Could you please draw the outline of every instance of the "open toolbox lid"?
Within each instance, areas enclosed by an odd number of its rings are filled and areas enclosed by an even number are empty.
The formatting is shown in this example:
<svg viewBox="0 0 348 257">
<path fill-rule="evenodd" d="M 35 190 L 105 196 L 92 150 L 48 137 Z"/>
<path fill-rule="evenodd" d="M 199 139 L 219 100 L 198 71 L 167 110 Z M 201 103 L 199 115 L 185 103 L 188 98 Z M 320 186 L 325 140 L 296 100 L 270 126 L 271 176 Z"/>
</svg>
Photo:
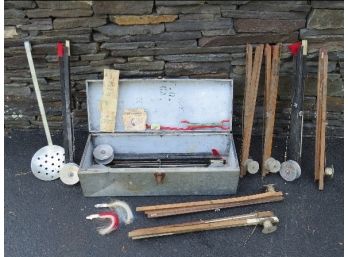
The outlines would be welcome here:
<svg viewBox="0 0 348 257">
<path fill-rule="evenodd" d="M 144 109 L 147 114 L 147 124 L 158 124 L 162 126 L 173 128 L 184 128 L 188 125 L 181 121 L 187 121 L 191 123 L 207 124 L 208 123 L 219 123 L 223 121 L 224 129 L 216 128 L 211 128 L 188 130 L 178 130 L 185 132 L 210 131 L 229 133 L 232 129 L 233 97 L 233 80 L 221 79 L 121 79 L 119 82 L 119 92 L 116 116 L 116 125 L 115 132 L 130 132 L 124 130 L 122 115 L 126 109 L 135 109 L 139 108 Z M 93 133 L 100 133 L 100 110 L 99 105 L 103 89 L 103 80 L 86 80 L 87 107 L 89 131 Z M 160 129 L 163 131 L 173 132 L 173 130 Z"/>
</svg>

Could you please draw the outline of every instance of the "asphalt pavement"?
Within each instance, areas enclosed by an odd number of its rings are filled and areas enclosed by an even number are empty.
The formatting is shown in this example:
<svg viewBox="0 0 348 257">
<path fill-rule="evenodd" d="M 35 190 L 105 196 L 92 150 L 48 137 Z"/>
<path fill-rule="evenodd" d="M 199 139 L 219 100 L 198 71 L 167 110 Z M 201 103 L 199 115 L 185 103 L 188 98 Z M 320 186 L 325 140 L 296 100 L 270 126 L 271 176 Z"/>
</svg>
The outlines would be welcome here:
<svg viewBox="0 0 348 257">
<path fill-rule="evenodd" d="M 133 209 L 141 205 L 218 198 L 213 196 L 185 197 L 166 196 L 160 197 L 115 197 L 85 198 L 79 185 L 71 187 L 64 185 L 60 181 L 46 182 L 37 179 L 30 173 L 30 161 L 35 152 L 46 144 L 44 132 L 38 130 L 34 131 L 12 131 L 5 134 L 5 211 L 5 256 L 14 257 L 48 257 L 128 256 L 132 257 L 181 256 L 203 256 L 294 257 L 336 257 L 343 256 L 343 209 L 344 195 L 343 178 L 344 148 L 343 139 L 327 139 L 327 163 L 334 165 L 335 170 L 334 179 L 326 180 L 324 191 L 319 191 L 318 186 L 313 180 L 314 152 L 314 138 L 305 138 L 303 146 L 302 176 L 294 182 L 286 182 L 276 173 L 262 179 L 260 174 L 246 177 L 240 181 L 237 196 L 262 192 L 265 184 L 274 183 L 277 189 L 285 193 L 285 201 L 239 208 L 156 219 L 148 219 L 141 213 L 135 213 L 135 221 L 131 225 L 125 226 L 107 236 L 100 236 L 96 231 L 97 223 L 84 219 L 87 215 L 97 212 L 93 204 L 119 199 L 127 201 Z M 269 235 L 262 234 L 260 227 L 235 228 L 132 241 L 127 235 L 129 231 L 138 228 L 242 214 L 270 209 L 278 216 L 280 221 L 277 231 Z M 80 160 L 88 132 L 77 132 L 76 150 L 78 162 Z M 252 138 L 252 155 L 259 161 L 262 154 L 262 138 Z M 276 138 L 274 148 L 275 158 L 282 159 L 285 146 L 285 138 Z M 60 133 L 53 135 L 53 141 L 57 144 L 62 145 L 62 137 Z M 235 138 L 238 153 L 239 152 L 241 139 Z"/>
</svg>

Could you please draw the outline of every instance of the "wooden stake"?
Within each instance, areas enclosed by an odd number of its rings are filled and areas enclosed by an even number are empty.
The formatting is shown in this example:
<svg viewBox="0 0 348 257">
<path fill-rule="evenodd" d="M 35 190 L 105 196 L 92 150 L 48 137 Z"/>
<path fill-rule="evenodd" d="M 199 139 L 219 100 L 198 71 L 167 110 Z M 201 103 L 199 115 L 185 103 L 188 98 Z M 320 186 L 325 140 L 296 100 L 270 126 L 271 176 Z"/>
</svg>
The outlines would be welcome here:
<svg viewBox="0 0 348 257">
<path fill-rule="evenodd" d="M 256 47 L 254 61 L 252 65 L 252 71 L 250 83 L 247 83 L 244 98 L 244 113 L 243 118 L 244 116 L 243 127 L 243 138 L 241 160 L 241 169 L 240 176 L 242 177 L 246 175 L 246 170 L 244 166 L 245 161 L 249 158 L 250 145 L 252 130 L 254 114 L 256 101 L 259 82 L 260 72 L 262 61 L 263 51 L 264 45 L 259 45 Z M 250 67 L 250 63 L 247 62 L 246 66 Z M 249 57 L 245 58 L 248 62 L 250 61 Z M 250 52 L 247 52 L 247 56 L 251 55 Z M 250 49 L 249 44 L 246 50 Z"/>
<path fill-rule="evenodd" d="M 273 138 L 273 134 L 275 118 L 276 106 L 278 87 L 279 76 L 280 58 L 280 49 L 281 45 L 278 44 L 272 48 L 272 62 L 270 78 L 268 80 L 267 78 L 269 75 L 269 67 L 267 67 L 269 64 L 270 54 L 269 49 L 267 49 L 266 64 L 266 79 L 267 85 L 265 85 L 266 89 L 265 102 L 266 119 L 265 124 L 265 135 L 263 153 L 262 176 L 266 176 L 265 175 L 270 172 L 265 168 L 265 164 L 267 160 L 271 157 Z"/>
<path fill-rule="evenodd" d="M 319 110 L 320 114 L 319 117 L 317 114 L 317 125 L 318 125 L 317 129 L 319 137 L 318 139 L 316 138 L 316 152 L 315 163 L 318 164 L 316 172 L 319 177 L 319 190 L 324 190 L 325 162 L 325 152 L 326 144 L 325 140 L 326 132 L 326 124 L 327 126 L 326 114 L 327 84 L 328 60 L 328 54 L 326 49 L 320 49 L 319 54 L 319 69 L 318 82 L 319 80 L 318 87 L 319 85 L 318 93 L 319 91 L 318 100 L 320 97 L 320 106 Z M 318 150 L 317 148 L 318 143 Z"/>
<path fill-rule="evenodd" d="M 236 207 L 253 205 L 257 204 L 273 202 L 281 201 L 284 199 L 282 195 L 278 195 L 280 196 L 276 196 L 261 198 L 262 199 L 251 200 L 247 202 L 239 202 L 220 204 L 213 204 L 191 207 L 186 207 L 167 209 L 160 210 L 146 211 L 145 214 L 146 214 L 148 218 L 156 218 L 169 216 L 180 215 L 184 214 L 201 212 L 206 211 L 217 210 Z"/>
<path fill-rule="evenodd" d="M 266 221 L 270 221 L 273 223 L 277 223 L 279 222 L 278 218 L 274 216 L 273 212 L 269 211 L 261 212 L 235 216 L 220 218 L 221 219 L 205 220 L 176 224 L 154 227 L 138 229 L 129 232 L 128 236 L 134 239 L 139 239 L 162 236 L 178 234 L 219 229 L 244 226 L 249 226 L 261 224 Z"/>
</svg>

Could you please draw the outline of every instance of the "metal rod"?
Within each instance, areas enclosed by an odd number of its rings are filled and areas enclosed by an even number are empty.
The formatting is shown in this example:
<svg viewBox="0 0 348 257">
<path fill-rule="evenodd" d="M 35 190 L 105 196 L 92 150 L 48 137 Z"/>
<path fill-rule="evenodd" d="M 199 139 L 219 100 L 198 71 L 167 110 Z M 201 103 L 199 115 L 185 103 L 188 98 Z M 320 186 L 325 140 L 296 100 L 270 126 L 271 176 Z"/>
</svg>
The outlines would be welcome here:
<svg viewBox="0 0 348 257">
<path fill-rule="evenodd" d="M 36 96 L 38 103 L 41 116 L 48 144 L 49 145 L 53 145 L 49 129 L 45 111 L 39 86 L 32 57 L 31 50 L 31 46 L 29 41 L 25 41 L 24 44 L 28 61 L 31 74 L 35 91 Z"/>
</svg>

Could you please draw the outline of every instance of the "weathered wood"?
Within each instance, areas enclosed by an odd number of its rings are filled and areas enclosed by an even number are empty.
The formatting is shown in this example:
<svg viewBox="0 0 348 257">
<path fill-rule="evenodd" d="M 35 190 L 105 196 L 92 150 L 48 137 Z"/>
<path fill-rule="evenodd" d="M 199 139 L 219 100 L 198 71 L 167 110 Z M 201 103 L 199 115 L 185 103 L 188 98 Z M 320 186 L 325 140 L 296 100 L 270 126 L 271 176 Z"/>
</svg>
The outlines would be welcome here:
<svg viewBox="0 0 348 257">
<path fill-rule="evenodd" d="M 325 156 L 326 140 L 325 142 L 326 128 L 327 122 L 326 118 L 327 114 L 326 115 L 327 84 L 328 61 L 328 54 L 326 49 L 320 49 L 319 56 L 319 66 L 322 71 L 320 82 L 322 90 L 321 99 L 321 120 L 319 120 L 319 126 L 321 127 L 320 132 L 320 146 L 319 153 L 320 151 L 319 160 L 319 190 L 323 190 L 324 188 L 324 180 L 325 172 L 324 174 L 325 166 Z"/>
<path fill-rule="evenodd" d="M 71 96 L 70 73 L 70 41 L 66 41 L 66 45 L 64 49 L 64 100 L 64 104 L 63 108 L 65 113 L 64 126 L 65 133 L 64 134 L 65 143 L 67 146 L 67 151 L 65 148 L 65 161 L 66 163 L 75 161 L 74 160 L 74 139 L 73 122 L 72 117 Z"/>
<path fill-rule="evenodd" d="M 272 150 L 273 136 L 273 131 L 274 127 L 276 106 L 278 89 L 279 74 L 280 62 L 280 52 L 281 46 L 282 45 L 278 44 L 272 48 L 272 56 L 271 75 L 269 80 L 266 81 L 269 82 L 265 85 L 266 91 L 265 100 L 266 98 L 266 104 L 265 102 L 266 108 L 265 129 L 265 133 L 263 154 L 262 176 L 264 176 L 270 172 L 265 168 L 265 164 L 267 160 L 271 157 Z M 267 68 L 267 62 L 266 65 L 266 76 L 269 76 Z"/>
<path fill-rule="evenodd" d="M 240 176 L 242 177 L 246 175 L 246 170 L 244 166 L 245 161 L 249 158 L 250 145 L 254 114 L 257 94 L 259 82 L 260 72 L 262 62 L 262 58 L 264 45 L 259 45 L 256 47 L 254 59 L 252 66 L 252 70 L 250 82 L 246 86 L 244 98 L 244 102 L 243 125 L 243 138 L 241 160 L 241 169 Z M 247 46 L 247 56 L 251 55 L 248 51 L 250 51 L 250 47 Z M 249 56 L 246 62 L 250 62 Z M 245 65 L 250 67 L 249 63 Z M 248 69 L 248 73 L 250 72 Z"/>
<path fill-rule="evenodd" d="M 144 211 L 161 210 L 166 209 L 181 208 L 207 205 L 220 204 L 236 203 L 241 202 L 247 202 L 255 200 L 262 199 L 269 197 L 274 197 L 283 196 L 282 192 L 266 192 L 264 193 L 256 194 L 252 195 L 236 197 L 212 200 L 208 200 L 189 202 L 180 203 L 168 204 L 145 206 L 138 207 L 137 206 L 136 211 Z"/>
<path fill-rule="evenodd" d="M 118 98 L 119 84 L 119 76 L 120 72 L 117 70 L 104 69 L 103 91 L 103 95 L 100 102 L 100 110 L 101 114 L 100 121 L 100 132 L 114 132 L 115 127 L 116 123 L 116 118 Z"/>
<path fill-rule="evenodd" d="M 296 161 L 301 166 L 302 146 L 302 141 L 303 119 L 303 110 L 304 94 L 305 72 L 305 62 L 303 52 L 303 48 L 302 46 L 297 54 L 294 58 L 294 65 L 295 69 L 294 76 L 294 81 L 292 89 L 291 114 L 290 116 L 289 143 L 287 151 L 287 159 Z"/>
<path fill-rule="evenodd" d="M 265 197 L 265 198 L 253 200 L 246 202 L 241 201 L 241 202 L 228 203 L 220 204 L 211 204 L 199 206 L 191 207 L 185 207 L 168 209 L 160 210 L 146 211 L 145 214 L 146 214 L 148 218 L 156 218 L 169 216 L 200 212 L 214 210 L 218 210 L 228 208 L 238 207 L 243 206 L 247 206 L 257 204 L 273 202 L 281 201 L 284 199 L 282 195 L 278 195 L 280 196 Z"/>
<path fill-rule="evenodd" d="M 169 235 L 180 234 L 192 232 L 201 231 L 220 229 L 227 228 L 245 226 L 256 225 L 260 223 L 263 219 L 265 220 L 275 218 L 273 212 L 269 211 L 260 212 L 243 215 L 233 216 L 221 218 L 220 219 L 204 220 L 192 222 L 162 226 L 146 228 L 138 229 L 129 232 L 128 236 L 134 239 L 139 239 L 153 237 Z"/>
</svg>

